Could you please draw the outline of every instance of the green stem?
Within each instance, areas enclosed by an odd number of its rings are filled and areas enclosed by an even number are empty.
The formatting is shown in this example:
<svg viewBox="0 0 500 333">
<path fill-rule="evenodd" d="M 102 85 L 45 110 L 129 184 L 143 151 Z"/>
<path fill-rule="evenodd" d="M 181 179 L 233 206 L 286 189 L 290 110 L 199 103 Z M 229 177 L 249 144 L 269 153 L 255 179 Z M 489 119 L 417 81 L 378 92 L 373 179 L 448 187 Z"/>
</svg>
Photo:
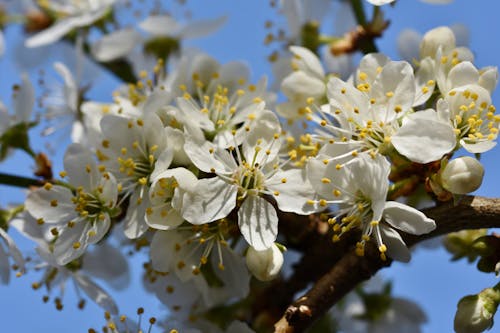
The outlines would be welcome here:
<svg viewBox="0 0 500 333">
<path fill-rule="evenodd" d="M 363 5 L 363 0 L 351 0 L 351 6 L 355 15 L 357 23 L 367 30 L 369 30 L 370 22 L 368 22 L 366 16 Z M 363 52 L 363 54 L 378 52 L 378 50 L 374 42 L 373 36 L 368 36 L 360 40 L 358 46 L 359 50 Z M 378 14 L 379 8 L 376 5 L 374 9 L 373 20 Z"/>
<path fill-rule="evenodd" d="M 13 175 L 5 173 L 0 172 L 0 184 L 11 186 L 26 188 L 28 188 L 31 186 L 39 186 L 43 185 L 43 182 L 37 179 L 20 176 Z"/>
<path fill-rule="evenodd" d="M 363 0 L 351 0 L 351 6 L 355 15 L 357 23 L 362 26 L 366 26 L 367 24 L 366 16 L 364 10 L 363 4 Z"/>
</svg>

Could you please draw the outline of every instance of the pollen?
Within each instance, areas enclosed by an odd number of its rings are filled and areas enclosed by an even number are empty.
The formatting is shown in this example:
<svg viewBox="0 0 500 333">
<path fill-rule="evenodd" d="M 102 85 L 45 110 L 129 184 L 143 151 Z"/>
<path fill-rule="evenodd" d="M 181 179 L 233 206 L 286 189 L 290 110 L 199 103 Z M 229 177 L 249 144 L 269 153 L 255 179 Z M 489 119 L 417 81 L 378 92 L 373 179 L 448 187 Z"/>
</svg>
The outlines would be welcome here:
<svg viewBox="0 0 500 333">
<path fill-rule="evenodd" d="M 59 206 L 58 205 L 58 201 L 55 199 L 50 201 L 50 206 L 55 207 Z"/>
</svg>

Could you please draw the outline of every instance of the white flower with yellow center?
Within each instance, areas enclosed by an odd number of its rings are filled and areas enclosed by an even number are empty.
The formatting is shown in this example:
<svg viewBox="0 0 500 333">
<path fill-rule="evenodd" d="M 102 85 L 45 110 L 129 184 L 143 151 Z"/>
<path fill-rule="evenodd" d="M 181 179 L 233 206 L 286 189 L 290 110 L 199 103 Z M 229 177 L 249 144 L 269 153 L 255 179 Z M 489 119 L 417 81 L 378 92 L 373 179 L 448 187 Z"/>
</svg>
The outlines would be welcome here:
<svg viewBox="0 0 500 333">
<path fill-rule="evenodd" d="M 436 116 L 427 123 L 417 117 L 411 121 L 412 126 L 401 127 L 408 115 L 413 111 L 412 107 L 425 101 L 428 96 L 422 92 L 417 96 L 417 88 L 411 66 L 405 62 L 391 62 L 384 56 L 377 54 L 373 54 L 364 57 L 357 74 L 359 81 L 356 87 L 337 78 L 330 79 L 327 92 L 330 100 L 330 105 L 319 110 L 319 116 L 313 119 L 321 126 L 315 138 L 325 143 L 319 153 L 340 159 L 349 159 L 355 157 L 360 153 L 368 153 L 373 156 L 379 153 L 389 155 L 393 147 L 401 154 L 415 162 L 426 163 L 440 159 L 445 154 L 451 151 L 455 146 L 454 133 L 447 124 L 438 120 L 436 112 L 432 111 Z M 415 137 L 421 138 L 415 141 Z"/>
<path fill-rule="evenodd" d="M 194 224 L 201 224 L 221 219 L 229 215 L 238 206 L 238 222 L 240 230 L 247 242 L 258 250 L 269 248 L 276 240 L 278 219 L 275 209 L 263 196 L 271 196 L 275 199 L 280 210 L 304 214 L 312 213 L 316 207 L 307 204 L 307 200 L 315 194 L 304 175 L 304 170 L 294 169 L 283 171 L 279 162 L 278 155 L 281 144 L 279 138 L 281 129 L 277 118 L 271 111 L 263 111 L 261 115 L 247 125 L 248 132 L 241 149 L 232 147 L 227 150 L 216 146 L 209 141 L 201 142 L 191 138 L 186 141 L 185 150 L 192 161 L 201 171 L 215 175 L 215 177 L 200 179 L 193 192 L 185 194 L 181 214 L 186 220 Z"/>
<path fill-rule="evenodd" d="M 183 196 L 186 191 L 193 191 L 198 179 L 192 172 L 184 168 L 175 168 L 162 171 L 155 170 L 156 177 L 152 181 L 149 191 L 149 200 L 151 205 L 146 210 L 146 221 L 150 227 L 161 230 L 170 230 L 182 224 L 184 220 L 179 212 L 182 208 L 183 202 Z"/>
<path fill-rule="evenodd" d="M 29 194 L 25 204 L 26 210 L 41 224 L 46 223 L 54 226 L 51 231 L 55 239 L 51 249 L 59 265 L 67 264 L 82 255 L 85 251 L 88 245 L 96 243 L 104 237 L 110 226 L 111 218 L 116 212 L 115 208 L 118 194 L 116 181 L 110 173 L 101 171 L 96 164 L 90 151 L 78 144 L 72 144 L 65 153 L 64 164 L 65 171 L 61 174 L 67 177 L 68 184 L 64 185 L 53 185 L 49 183 Z"/>
<path fill-rule="evenodd" d="M 169 118 L 167 125 L 181 128 L 193 135 L 204 137 L 222 147 L 227 148 L 232 145 L 240 144 L 244 135 L 244 125 L 248 120 L 248 116 L 252 114 L 258 115 L 264 108 L 265 101 L 270 99 L 266 89 L 267 80 L 263 78 L 256 85 L 247 83 L 249 72 L 248 67 L 242 63 L 234 62 L 221 65 L 214 59 L 204 54 L 197 54 L 187 58 L 192 62 L 181 61 L 177 71 L 172 74 L 165 83 L 166 89 L 171 90 L 174 95 L 178 94 L 183 97 L 176 98 L 176 107 L 163 108 L 159 113 L 163 120 Z"/>
<path fill-rule="evenodd" d="M 472 153 L 482 153 L 491 149 L 495 146 L 500 126 L 500 115 L 495 114 L 496 110 L 495 106 L 491 102 L 491 97 L 489 91 L 479 85 L 473 84 L 469 84 L 452 90 L 437 104 L 444 117 L 448 116 L 457 138 L 457 142 L 468 151 Z"/>
<path fill-rule="evenodd" d="M 125 235 L 129 238 L 136 238 L 142 235 L 148 228 L 145 217 L 147 208 L 150 207 L 149 196 L 149 187 L 151 179 L 155 177 L 155 168 L 162 171 L 167 169 L 171 164 L 173 156 L 172 152 L 167 145 L 168 140 L 166 132 L 160 119 L 153 112 L 143 118 L 129 118 L 111 115 L 104 116 L 101 121 L 101 130 L 104 137 L 97 155 L 103 165 L 102 167 L 115 175 L 124 198 L 129 198 L 129 204 L 124 221 Z"/>
<path fill-rule="evenodd" d="M 292 120 L 300 118 L 304 118 L 308 115 L 307 110 L 308 101 L 312 101 L 319 104 L 326 99 L 326 76 L 320 61 L 314 53 L 303 47 L 295 46 L 291 46 L 290 49 L 294 56 L 291 61 L 292 72 L 284 78 L 281 84 L 281 90 L 289 100 L 277 105 L 277 111 L 279 115 Z"/>
<path fill-rule="evenodd" d="M 311 159 L 308 164 L 307 169 L 310 182 L 320 196 L 319 205 L 326 206 L 332 204 L 338 205 L 339 209 L 335 216 L 329 219 L 335 233 L 334 241 L 338 239 L 346 232 L 354 228 L 360 228 L 363 235 L 361 241 L 357 245 L 357 253 L 361 255 L 364 253 L 364 244 L 373 236 L 378 245 L 383 260 L 386 252 L 392 259 L 407 262 L 410 258 L 410 253 L 397 230 L 416 235 L 427 233 L 435 228 L 435 223 L 418 210 L 404 204 L 393 201 L 386 201 L 389 184 L 388 179 L 391 167 L 390 163 L 382 156 L 378 155 L 374 158 L 361 154 L 358 158 L 354 159 L 344 165 L 337 164 L 331 160 Z"/>
<path fill-rule="evenodd" d="M 190 225 L 182 226 L 174 230 L 162 231 L 157 231 L 152 239 L 150 255 L 153 267 L 156 271 L 174 273 L 183 282 L 194 281 L 197 289 L 201 295 L 206 306 L 213 306 L 234 297 L 243 298 L 248 294 L 250 276 L 246 267 L 243 257 L 230 247 L 226 240 L 229 236 L 230 228 L 236 228 L 225 221 L 197 226 Z"/>
<path fill-rule="evenodd" d="M 90 25 L 105 15 L 110 9 L 116 0 L 38 0 L 38 5 L 45 10 L 56 16 L 56 22 L 48 28 L 32 36 L 25 41 L 26 47 L 37 47 L 53 43 L 61 39 L 72 30 Z"/>
</svg>

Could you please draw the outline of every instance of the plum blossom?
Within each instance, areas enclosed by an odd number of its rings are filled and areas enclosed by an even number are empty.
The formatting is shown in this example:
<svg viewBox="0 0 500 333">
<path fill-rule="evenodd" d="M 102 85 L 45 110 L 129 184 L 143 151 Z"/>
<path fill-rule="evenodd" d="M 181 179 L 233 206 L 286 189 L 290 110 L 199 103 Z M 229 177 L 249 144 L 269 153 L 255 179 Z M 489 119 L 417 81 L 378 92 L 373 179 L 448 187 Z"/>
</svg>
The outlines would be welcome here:
<svg viewBox="0 0 500 333">
<path fill-rule="evenodd" d="M 278 104 L 277 109 L 278 114 L 288 119 L 294 120 L 301 117 L 304 118 L 308 116 L 306 106 L 312 102 L 319 103 L 323 102 L 326 97 L 326 75 L 320 61 L 315 54 L 303 47 L 295 46 L 291 46 L 290 49 L 294 56 L 291 61 L 291 65 L 293 70 L 289 75 L 285 77 L 281 83 L 281 89 L 289 101 Z"/>
<path fill-rule="evenodd" d="M 408 115 L 413 112 L 412 107 L 423 103 L 430 97 L 429 93 L 417 87 L 411 66 L 407 63 L 392 61 L 380 54 L 371 54 L 364 57 L 357 72 L 357 79 L 354 85 L 333 77 L 328 81 L 327 89 L 330 105 L 318 109 L 319 116 L 312 118 L 321 126 L 315 138 L 325 143 L 319 153 L 334 157 L 346 159 L 356 157 L 358 153 L 368 153 L 372 155 L 378 153 L 390 155 L 393 147 L 401 154 L 415 162 L 426 163 L 437 160 L 454 148 L 456 143 L 454 131 L 444 122 L 440 121 L 436 112 L 429 109 L 430 114 L 425 123 L 419 116 L 420 112 L 415 112 L 413 117 Z"/>
<path fill-rule="evenodd" d="M 192 282 L 205 307 L 211 307 L 234 298 L 246 297 L 249 291 L 249 283 L 250 277 L 243 258 L 236 250 L 231 249 L 226 241 L 230 225 L 224 221 L 219 223 L 204 224 L 200 226 L 188 226 L 166 231 L 157 231 L 153 237 L 150 253 L 153 268 L 159 272 L 172 273 L 182 282 Z"/>
<path fill-rule="evenodd" d="M 71 144 L 64 155 L 64 170 L 61 175 L 67 177 L 68 183 L 64 185 L 53 185 L 49 183 L 29 194 L 25 204 L 26 210 L 41 224 L 47 223 L 53 226 L 51 232 L 55 240 L 49 248 L 59 265 L 64 265 L 81 256 L 85 251 L 88 245 L 96 243 L 104 237 L 110 228 L 111 218 L 116 213 L 115 208 L 117 202 L 118 190 L 117 184 L 113 175 L 98 167 L 90 151 L 78 144 Z"/>
<path fill-rule="evenodd" d="M 70 1 L 66 0 L 62 1 L 47 0 L 47 1 L 40 2 L 40 6 L 45 10 L 54 14 L 57 18 L 55 23 L 48 28 L 32 36 L 25 41 L 26 47 L 37 47 L 53 43 L 59 40 L 72 30 L 90 25 L 105 15 L 117 0 L 90 0 Z"/>
<path fill-rule="evenodd" d="M 136 238 L 142 235 L 148 228 L 146 220 L 146 209 L 150 206 L 148 193 L 151 179 L 155 177 L 155 170 L 166 170 L 172 162 L 173 156 L 172 152 L 168 147 L 168 141 L 167 134 L 161 121 L 155 113 L 145 111 L 146 117 L 127 117 L 111 115 L 104 116 L 100 122 L 101 131 L 104 138 L 97 152 L 99 158 L 107 170 L 115 175 L 123 195 L 129 198 L 129 204 L 124 221 L 124 227 L 125 235 L 129 238 Z"/>
<path fill-rule="evenodd" d="M 339 239 L 344 233 L 354 228 L 360 228 L 363 234 L 361 241 L 357 245 L 357 253 L 361 255 L 364 253 L 364 244 L 373 236 L 378 245 L 381 257 L 385 259 L 385 253 L 395 260 L 406 262 L 410 260 L 410 253 L 397 230 L 416 235 L 428 233 L 435 228 L 435 223 L 418 210 L 404 204 L 394 201 L 386 201 L 389 185 L 388 178 L 390 171 L 390 163 L 381 155 L 370 157 L 366 155 L 362 155 L 343 165 L 337 164 L 332 160 L 318 158 L 310 160 L 307 166 L 307 171 L 310 182 L 321 198 L 318 204 L 325 206 L 332 204 L 338 205 L 339 211 L 328 221 L 334 225 L 335 239 Z"/>
<path fill-rule="evenodd" d="M 247 125 L 248 132 L 241 149 L 231 147 L 227 150 L 216 146 L 210 142 L 198 140 L 194 137 L 188 138 L 184 147 L 186 152 L 196 166 L 204 172 L 217 175 L 216 177 L 200 179 L 193 192 L 185 195 L 181 214 L 188 221 L 194 224 L 200 224 L 215 221 L 228 216 L 231 211 L 238 206 L 238 225 L 246 241 L 257 250 L 263 250 L 272 246 L 276 238 L 278 218 L 274 207 L 262 195 L 269 195 L 275 199 L 280 210 L 294 212 L 300 214 L 307 214 L 314 211 L 316 207 L 307 204 L 308 199 L 313 196 L 313 191 L 306 179 L 303 170 L 293 169 L 283 171 L 277 158 L 281 143 L 279 139 L 280 129 L 277 117 L 271 111 L 263 111 L 260 116 L 248 115 L 254 120 Z"/>
</svg>

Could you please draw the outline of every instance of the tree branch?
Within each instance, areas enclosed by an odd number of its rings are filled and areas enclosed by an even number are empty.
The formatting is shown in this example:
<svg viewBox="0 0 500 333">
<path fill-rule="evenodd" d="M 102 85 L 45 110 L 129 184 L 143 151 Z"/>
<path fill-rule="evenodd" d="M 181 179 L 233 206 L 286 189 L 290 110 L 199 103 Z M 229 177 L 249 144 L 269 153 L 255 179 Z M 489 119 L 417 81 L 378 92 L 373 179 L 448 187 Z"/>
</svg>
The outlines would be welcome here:
<svg viewBox="0 0 500 333">
<path fill-rule="evenodd" d="M 357 256 L 352 249 L 330 267 L 330 269 L 317 280 L 312 288 L 301 297 L 289 305 L 281 319 L 275 325 L 275 333 L 295 333 L 302 332 L 323 315 L 350 291 L 354 289 L 357 285 L 371 277 L 379 270 L 390 265 L 392 260 L 381 261 L 379 251 L 374 243 L 370 242 L 365 246 L 365 255 L 361 257 Z M 468 229 L 491 228 L 500 227 L 500 199 L 494 199 L 475 196 L 466 196 L 456 205 L 447 203 L 431 208 L 423 210 L 426 215 L 436 221 L 436 229 L 429 234 L 418 236 L 402 234 L 403 238 L 408 246 L 412 246 L 423 240 L 453 232 Z M 325 253 L 332 249 L 324 248 Z"/>
</svg>

